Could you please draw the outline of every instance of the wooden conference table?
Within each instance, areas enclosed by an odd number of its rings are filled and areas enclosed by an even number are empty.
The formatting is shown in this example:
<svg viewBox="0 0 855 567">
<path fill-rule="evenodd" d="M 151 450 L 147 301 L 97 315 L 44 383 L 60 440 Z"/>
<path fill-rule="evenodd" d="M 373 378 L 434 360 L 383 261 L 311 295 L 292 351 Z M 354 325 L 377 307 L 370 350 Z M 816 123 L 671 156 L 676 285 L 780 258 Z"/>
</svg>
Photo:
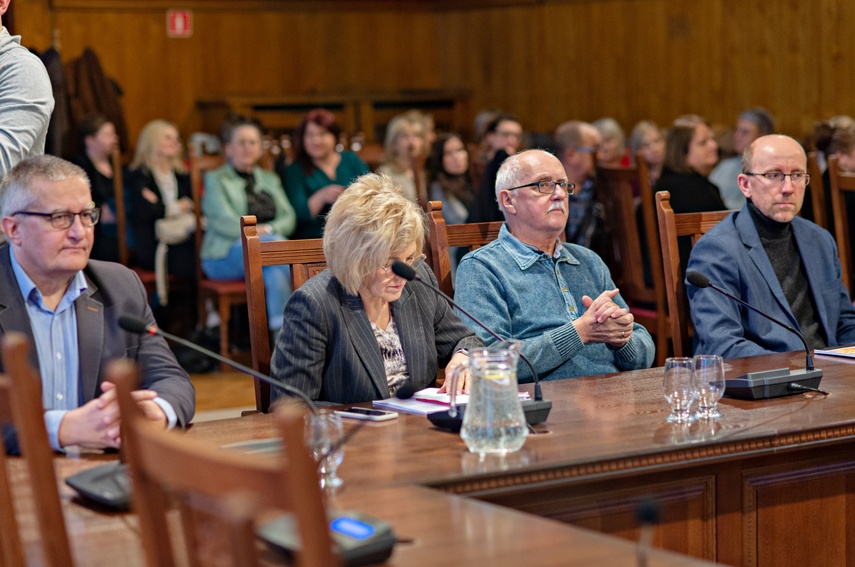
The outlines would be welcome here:
<svg viewBox="0 0 855 567">
<path fill-rule="evenodd" d="M 855 555 L 850 543 L 855 536 L 855 360 L 817 356 L 817 366 L 825 371 L 821 386 L 831 395 L 807 394 L 762 401 L 721 400 L 721 420 L 685 426 L 666 424 L 668 408 L 661 393 L 662 368 L 596 377 L 543 383 L 544 396 L 555 404 L 549 419 L 517 454 L 483 459 L 467 452 L 459 436 L 434 430 L 423 416 L 402 414 L 396 421 L 368 424 L 348 443 L 340 474 L 346 484 L 330 505 L 375 515 L 391 522 L 399 535 L 410 542 L 397 545 L 392 565 L 429 565 L 445 559 L 466 563 L 485 562 L 513 565 L 633 564 L 633 544 L 546 520 L 557 520 L 633 540 L 639 535 L 633 513 L 640 498 L 653 497 L 661 507 L 661 519 L 653 543 L 666 549 L 725 564 L 770 566 L 851 564 Z M 70 490 L 63 489 L 70 534 L 77 551 L 88 557 L 87 565 L 108 564 L 112 553 L 140 562 L 139 548 L 133 514 L 105 515 L 72 502 Z M 196 425 L 186 434 L 203 441 L 221 444 L 271 437 L 274 429 L 271 415 L 255 415 Z M 804 363 L 804 354 L 790 353 L 726 361 L 727 376 L 781 367 L 800 368 Z M 57 458 L 62 477 L 98 463 L 98 458 Z M 654 558 L 653 565 L 689 565 L 692 560 L 662 553 Z"/>
</svg>

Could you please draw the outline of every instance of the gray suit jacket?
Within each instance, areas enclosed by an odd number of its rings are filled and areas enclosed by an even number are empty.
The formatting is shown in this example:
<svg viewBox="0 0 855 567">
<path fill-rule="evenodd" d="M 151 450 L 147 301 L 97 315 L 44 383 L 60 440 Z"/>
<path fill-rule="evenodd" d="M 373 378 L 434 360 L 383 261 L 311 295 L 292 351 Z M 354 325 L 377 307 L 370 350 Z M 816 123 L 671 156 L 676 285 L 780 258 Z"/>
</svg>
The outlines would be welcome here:
<svg viewBox="0 0 855 567">
<path fill-rule="evenodd" d="M 185 427 L 192 419 L 195 408 L 195 392 L 187 374 L 179 365 L 162 337 L 132 334 L 119 329 L 118 318 L 122 315 L 136 316 L 151 324 L 155 323 L 144 288 L 134 272 L 119 264 L 91 260 L 83 272 L 89 288 L 75 301 L 78 335 L 78 345 L 80 365 L 79 404 L 83 404 L 100 395 L 100 384 L 104 379 L 104 370 L 107 363 L 117 358 L 129 358 L 140 366 L 142 374 L 141 389 L 154 390 L 175 409 L 180 425 Z M 30 340 L 30 359 L 34 369 L 39 367 L 38 356 L 25 304 L 12 268 L 8 244 L 0 245 L 0 335 L 14 331 L 24 333 Z M 15 451 L 15 441 L 12 431 L 4 431 L 7 450 Z"/>
<path fill-rule="evenodd" d="M 292 294 L 286 306 L 283 326 L 277 339 L 271 362 L 272 377 L 301 390 L 314 400 L 343 404 L 390 398 L 383 359 L 360 297 L 348 294 L 328 269 L 308 281 Z M 391 304 L 391 311 L 399 333 L 412 384 L 418 390 L 435 382 L 438 367 L 444 367 L 458 348 L 474 348 L 483 344 L 456 316 L 445 301 L 420 283 L 408 282 L 400 298 Z M 426 265 L 419 270 L 419 277 L 436 285 L 435 276 Z M 273 387 L 273 398 L 287 394 Z"/>
</svg>

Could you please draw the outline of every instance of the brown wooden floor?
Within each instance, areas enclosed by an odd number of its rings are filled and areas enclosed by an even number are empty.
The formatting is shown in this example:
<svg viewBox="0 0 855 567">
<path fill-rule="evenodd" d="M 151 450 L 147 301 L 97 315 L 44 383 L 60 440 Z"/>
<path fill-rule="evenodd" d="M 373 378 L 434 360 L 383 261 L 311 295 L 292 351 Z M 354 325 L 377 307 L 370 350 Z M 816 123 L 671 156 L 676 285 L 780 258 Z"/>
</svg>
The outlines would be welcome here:
<svg viewBox="0 0 855 567">
<path fill-rule="evenodd" d="M 252 378 L 239 372 L 214 372 L 203 374 L 193 374 L 190 378 L 196 389 L 197 404 L 196 408 L 197 413 L 218 410 L 234 408 L 244 408 L 248 406 L 255 406 L 254 386 Z"/>
</svg>

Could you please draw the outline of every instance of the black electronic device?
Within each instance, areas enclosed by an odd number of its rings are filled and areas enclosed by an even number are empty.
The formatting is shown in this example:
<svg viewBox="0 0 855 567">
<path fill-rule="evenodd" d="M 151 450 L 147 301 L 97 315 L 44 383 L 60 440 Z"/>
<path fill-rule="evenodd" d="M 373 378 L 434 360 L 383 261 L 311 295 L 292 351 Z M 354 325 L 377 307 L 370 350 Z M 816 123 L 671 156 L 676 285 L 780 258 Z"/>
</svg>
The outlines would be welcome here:
<svg viewBox="0 0 855 567">
<path fill-rule="evenodd" d="M 109 509 L 123 511 L 128 510 L 130 506 L 130 486 L 126 463 L 115 462 L 108 464 L 91 468 L 66 478 L 65 482 L 85 499 L 96 503 Z"/>
<path fill-rule="evenodd" d="M 534 385 L 534 400 L 522 400 L 521 404 L 528 423 L 532 425 L 545 422 L 552 408 L 552 401 L 543 399 L 537 372 L 532 364 L 521 352 L 520 357 L 528 366 L 532 374 Z M 392 270 L 394 274 L 408 281 L 417 281 L 444 299 L 453 307 L 457 309 L 498 341 L 503 341 L 504 339 L 464 309 L 451 298 L 439 289 L 418 277 L 416 272 L 411 266 L 397 259 L 392 265 Z M 458 413 L 458 417 L 452 417 L 446 412 L 437 412 L 428 415 L 428 419 L 436 426 L 459 431 L 462 424 L 462 412 Z M 410 383 L 408 381 L 396 391 L 396 397 L 403 399 L 411 398 L 416 392 Z M 446 418 L 436 414 L 446 414 Z"/>
<path fill-rule="evenodd" d="M 824 394 L 828 393 L 818 389 L 822 376 L 822 370 L 814 368 L 811 351 L 803 335 L 796 329 L 772 317 L 725 290 L 711 283 L 707 277 L 695 271 L 689 271 L 686 275 L 687 282 L 698 288 L 710 288 L 755 312 L 798 336 L 803 343 L 806 353 L 806 368 L 794 370 L 785 368 L 750 373 L 734 378 L 726 380 L 725 395 L 735 398 L 757 400 L 803 393 L 809 391 Z"/>
<path fill-rule="evenodd" d="M 335 512 L 330 514 L 330 531 L 335 552 L 347 566 L 355 566 L 382 563 L 391 556 L 396 540 L 392 527 L 388 523 L 357 512 Z M 297 526 L 292 514 L 284 514 L 258 526 L 256 533 L 264 541 L 290 558 L 299 550 L 301 546 Z"/>
<path fill-rule="evenodd" d="M 125 465 L 121 463 L 111 463 L 89 469 L 66 478 L 65 483 L 78 492 L 82 498 L 92 501 L 115 510 L 124 511 L 128 509 L 130 504 L 130 486 Z M 191 342 L 161 330 L 154 325 L 150 325 L 144 320 L 134 316 L 124 315 L 118 318 L 119 325 L 123 330 L 137 334 L 160 335 L 167 339 L 187 347 L 228 365 L 267 383 L 276 386 L 301 399 L 313 413 L 317 413 L 316 405 L 300 390 L 264 375 L 254 370 L 201 347 Z"/>
</svg>

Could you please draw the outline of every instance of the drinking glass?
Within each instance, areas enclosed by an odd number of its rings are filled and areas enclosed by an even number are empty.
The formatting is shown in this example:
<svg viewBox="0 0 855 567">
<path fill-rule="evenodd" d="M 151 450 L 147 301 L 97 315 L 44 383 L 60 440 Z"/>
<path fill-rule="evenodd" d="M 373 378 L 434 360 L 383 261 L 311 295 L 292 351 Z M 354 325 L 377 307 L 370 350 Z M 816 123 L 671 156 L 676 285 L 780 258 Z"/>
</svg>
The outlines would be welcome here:
<svg viewBox="0 0 855 567">
<path fill-rule="evenodd" d="M 717 409 L 717 404 L 724 392 L 726 384 L 722 357 L 717 355 L 695 355 L 694 360 L 694 385 L 700 405 L 695 417 L 708 419 L 721 417 L 721 413 Z"/>
<path fill-rule="evenodd" d="M 663 386 L 664 395 L 671 408 L 671 413 L 666 420 L 671 423 L 682 423 L 694 421 L 695 417 L 690 414 L 691 406 L 696 397 L 693 381 L 693 370 L 694 366 L 693 359 L 688 357 L 671 357 L 666 359 Z"/>
<path fill-rule="evenodd" d="M 342 443 L 343 433 L 341 418 L 334 413 L 326 410 L 320 410 L 315 414 L 307 414 L 306 419 L 305 437 L 306 442 L 318 464 L 322 489 L 335 489 L 343 485 L 343 480 L 337 476 L 336 472 L 344 457 L 344 447 Z"/>
</svg>

